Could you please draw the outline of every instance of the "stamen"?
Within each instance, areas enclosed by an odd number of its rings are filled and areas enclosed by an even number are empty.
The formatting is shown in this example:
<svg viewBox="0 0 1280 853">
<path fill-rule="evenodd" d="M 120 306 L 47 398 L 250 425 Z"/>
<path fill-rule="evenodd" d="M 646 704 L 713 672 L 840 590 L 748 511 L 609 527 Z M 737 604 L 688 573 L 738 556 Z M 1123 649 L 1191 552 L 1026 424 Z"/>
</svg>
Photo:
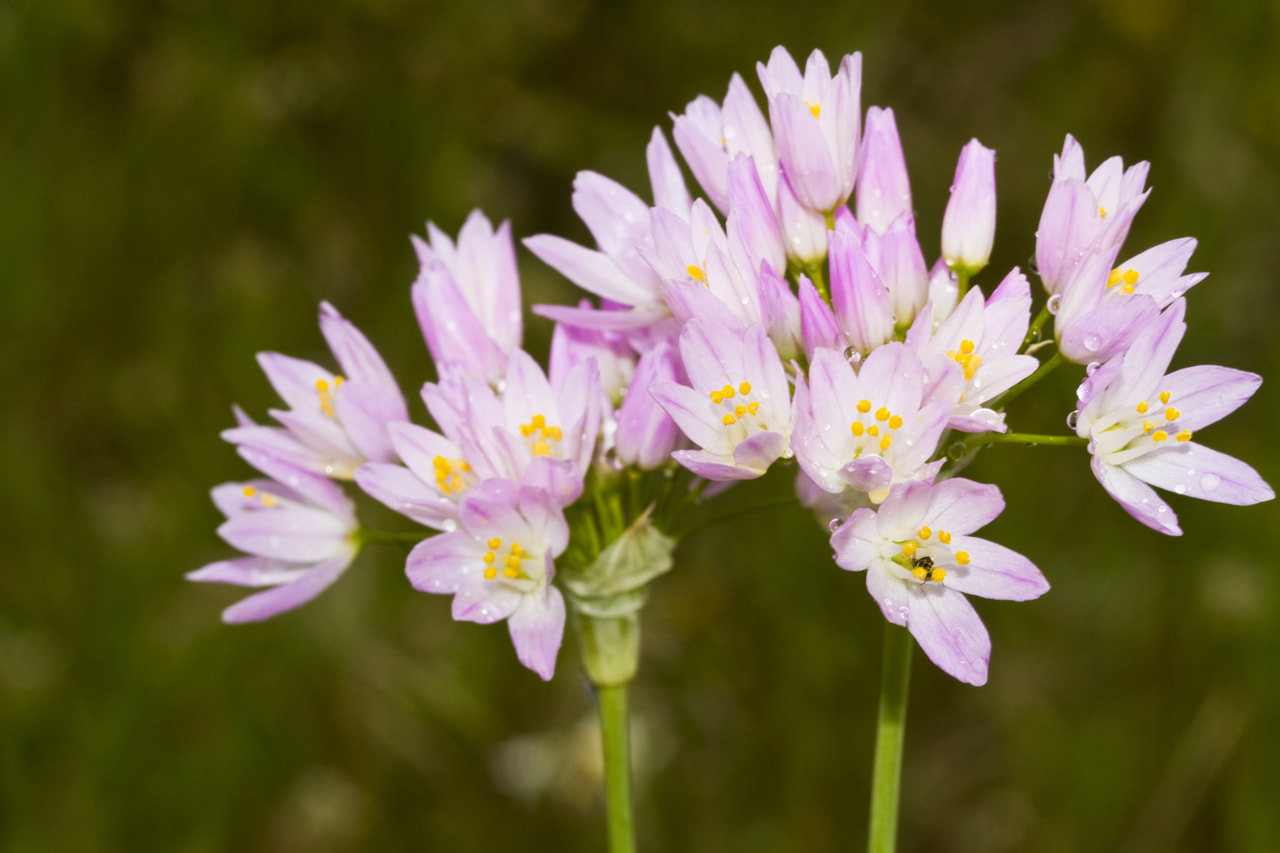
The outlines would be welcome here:
<svg viewBox="0 0 1280 853">
<path fill-rule="evenodd" d="M 1154 428 L 1154 425 L 1149 422 L 1144 420 L 1142 425 L 1144 434 L 1150 434 Z"/>
<path fill-rule="evenodd" d="M 858 402 L 857 409 L 859 412 L 864 414 L 870 411 L 871 407 L 871 402 L 865 399 Z"/>
<path fill-rule="evenodd" d="M 925 540 L 929 539 L 932 535 L 932 529 L 926 526 L 920 529 L 918 534 L 920 538 Z"/>
<path fill-rule="evenodd" d="M 490 566 L 484 570 L 483 575 L 484 578 L 490 580 L 495 579 L 497 575 L 497 571 L 494 567 Z"/>
<path fill-rule="evenodd" d="M 329 386 L 328 382 L 324 379 L 318 379 L 315 384 L 316 390 L 322 393 L 329 390 Z"/>
<path fill-rule="evenodd" d="M 968 553 L 963 551 L 958 551 L 955 555 L 956 562 L 960 565 L 968 565 L 970 562 L 970 557 Z"/>
<path fill-rule="evenodd" d="M 518 567 L 509 567 L 503 570 L 504 577 L 511 579 L 516 579 L 519 575 L 519 571 Z"/>
<path fill-rule="evenodd" d="M 456 466 L 458 470 L 465 472 L 470 472 L 472 469 L 469 463 L 464 460 L 456 460 Z M 558 428 L 552 428 L 558 432 Z"/>
<path fill-rule="evenodd" d="M 1175 421 L 1180 417 L 1180 413 L 1175 407 L 1168 407 L 1165 412 L 1165 419 L 1170 422 Z"/>
<path fill-rule="evenodd" d="M 864 433 L 865 429 L 864 425 L 860 422 L 855 421 L 851 425 L 851 432 L 856 437 L 861 437 Z"/>
<path fill-rule="evenodd" d="M 526 553 L 518 542 L 513 542 L 510 548 L 512 555 L 518 557 L 522 554 Z"/>
<path fill-rule="evenodd" d="M 531 426 L 537 429 L 543 429 L 546 425 L 545 417 L 541 414 L 535 414 L 531 420 Z"/>
<path fill-rule="evenodd" d="M 892 442 L 892 437 L 888 436 L 884 436 L 879 442 L 879 446 L 882 451 L 887 449 L 891 446 Z"/>
<path fill-rule="evenodd" d="M 947 574 L 946 570 L 940 567 L 936 567 L 931 570 L 931 579 L 937 582 L 942 582 L 945 578 Z"/>
<path fill-rule="evenodd" d="M 1185 442 L 1191 440 L 1193 434 L 1191 430 L 1184 429 L 1178 432 L 1175 436 L 1175 440 L 1182 442 Z"/>
<path fill-rule="evenodd" d="M 252 498 L 256 493 L 256 489 L 251 486 L 245 486 L 242 491 L 242 492 L 245 497 Z"/>
<path fill-rule="evenodd" d="M 532 451 L 535 456 L 548 456 L 552 453 L 547 441 L 539 439 L 532 447 Z"/>
<path fill-rule="evenodd" d="M 1101 218 L 1105 218 L 1108 214 L 1108 211 L 1103 207 L 1099 207 L 1099 213 Z"/>
<path fill-rule="evenodd" d="M 821 107 L 820 103 L 810 103 L 806 100 L 805 102 L 815 119 L 818 119 L 820 115 Z"/>
<path fill-rule="evenodd" d="M 750 394 L 752 387 L 750 383 L 744 380 L 738 387 L 738 392 L 745 396 Z"/>
<path fill-rule="evenodd" d="M 496 554 L 492 551 L 488 551 L 482 557 L 483 561 L 487 564 L 492 564 L 496 558 Z"/>
<path fill-rule="evenodd" d="M 735 397 L 735 392 L 732 386 L 727 383 L 721 390 L 720 392 L 723 398 L 727 399 Z"/>
<path fill-rule="evenodd" d="M 1156 430 L 1151 435 L 1152 440 L 1156 442 L 1162 442 L 1168 438 L 1167 432 L 1163 430 Z"/>
<path fill-rule="evenodd" d="M 433 467 L 439 471 L 448 471 L 450 467 L 450 463 L 442 456 L 438 455 L 433 458 Z"/>
<path fill-rule="evenodd" d="M 941 543 L 946 544 L 950 544 L 951 540 L 951 536 L 950 532 L 943 530 L 938 530 L 938 538 Z"/>
<path fill-rule="evenodd" d="M 277 505 L 277 499 L 272 495 L 267 493 L 261 494 L 260 501 L 264 507 L 271 508 Z"/>
<path fill-rule="evenodd" d="M 694 279 L 700 281 L 705 281 L 705 274 L 699 266 L 695 265 L 689 265 L 686 270 L 689 275 Z"/>
<path fill-rule="evenodd" d="M 494 550 L 498 549 L 501 545 L 501 541 L 499 537 L 494 537 L 489 540 L 487 544 L 490 550 Z"/>
<path fill-rule="evenodd" d="M 873 436 L 878 436 L 879 432 L 878 425 L 873 424 L 866 428 L 867 434 Z"/>
<path fill-rule="evenodd" d="M 755 415 L 759 408 L 759 402 L 751 402 L 747 407 L 748 411 L 751 415 Z"/>
<path fill-rule="evenodd" d="M 962 341 L 960 348 L 960 352 L 967 355 L 973 352 L 975 348 L 974 341 L 966 339 Z"/>
<path fill-rule="evenodd" d="M 902 547 L 902 556 L 910 558 L 914 555 L 918 548 L 918 544 L 913 541 L 909 541 Z"/>
<path fill-rule="evenodd" d="M 734 415 L 730 413 L 731 414 L 725 414 L 722 419 L 722 423 L 727 426 L 732 425 L 736 423 L 736 419 Z"/>
<path fill-rule="evenodd" d="M 922 567 L 917 567 L 912 570 L 913 576 L 922 581 L 926 580 L 930 571 Z"/>
<path fill-rule="evenodd" d="M 1139 415 L 1144 414 L 1148 411 L 1148 405 L 1146 401 L 1144 401 L 1139 403 L 1136 407 L 1136 411 Z"/>
<path fill-rule="evenodd" d="M 734 413 L 737 418 L 741 418 L 745 416 L 748 410 L 747 406 L 739 405 L 734 408 Z"/>
<path fill-rule="evenodd" d="M 721 403 L 724 399 L 723 395 L 719 390 L 714 391 L 710 392 L 709 396 L 712 402 L 717 405 Z"/>
<path fill-rule="evenodd" d="M 1162 404 L 1167 404 L 1169 401 L 1171 396 L 1170 392 L 1166 390 L 1161 392 L 1158 396 Z"/>
<path fill-rule="evenodd" d="M 886 408 L 888 407 L 882 407 L 876 411 L 875 417 L 877 420 L 882 422 L 888 420 L 892 413 Z"/>
<path fill-rule="evenodd" d="M 889 428 L 895 430 L 901 428 L 903 424 L 903 420 L 899 415 L 894 415 L 889 419 L 888 424 Z"/>
</svg>

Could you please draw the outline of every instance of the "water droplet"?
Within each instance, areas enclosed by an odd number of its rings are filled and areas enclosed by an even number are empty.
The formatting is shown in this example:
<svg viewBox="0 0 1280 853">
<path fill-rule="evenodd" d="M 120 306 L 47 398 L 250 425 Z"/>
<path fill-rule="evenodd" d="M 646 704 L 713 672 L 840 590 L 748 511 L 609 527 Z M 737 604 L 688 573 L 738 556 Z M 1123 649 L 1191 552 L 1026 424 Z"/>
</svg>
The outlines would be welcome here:
<svg viewBox="0 0 1280 853">
<path fill-rule="evenodd" d="M 853 346 L 849 346 L 844 350 L 843 355 L 846 360 L 853 360 L 859 356 L 858 351 Z"/>
<path fill-rule="evenodd" d="M 1172 291 L 1170 295 L 1171 299 L 1176 299 L 1182 297 L 1185 292 L 1185 289 L 1177 288 Z"/>
<path fill-rule="evenodd" d="M 904 606 L 898 608 L 898 613 L 899 617 L 905 625 L 909 621 L 910 613 L 909 609 Z"/>
<path fill-rule="evenodd" d="M 1095 334 L 1090 334 L 1085 336 L 1082 343 L 1085 349 L 1091 352 L 1097 352 L 1101 344 L 1101 339 L 1099 335 Z"/>
<path fill-rule="evenodd" d="M 442 523 L 442 529 L 446 532 L 454 532 L 457 528 L 457 523 L 452 519 L 445 519 Z"/>
<path fill-rule="evenodd" d="M 1092 376 L 1101 365 L 1099 362 L 1091 362 L 1086 365 L 1086 376 Z"/>
<path fill-rule="evenodd" d="M 954 270 L 950 270 L 948 273 L 948 279 L 952 282 L 958 282 L 959 279 L 958 272 Z"/>
<path fill-rule="evenodd" d="M 1162 504 L 1157 508 L 1157 512 L 1161 514 L 1169 511 L 1168 506 Z"/>
<path fill-rule="evenodd" d="M 1039 269 L 1036 261 L 1036 257 L 1033 255 L 1027 259 L 1026 265 L 1029 272 L 1034 275 L 1039 275 Z"/>
<path fill-rule="evenodd" d="M 1200 485 L 1205 492 L 1211 492 L 1217 489 L 1222 482 L 1220 476 L 1212 473 L 1207 473 L 1201 478 Z"/>
<path fill-rule="evenodd" d="M 1097 445 L 1096 440 L 1090 439 L 1086 449 L 1091 454 L 1096 454 L 1097 450 Z"/>
<path fill-rule="evenodd" d="M 1174 490 L 1177 494 L 1181 495 L 1186 493 L 1187 488 L 1184 484 L 1180 483 L 1175 485 Z"/>
<path fill-rule="evenodd" d="M 1050 296 L 1047 302 L 1047 310 L 1052 315 L 1056 315 L 1059 309 L 1061 298 L 1060 294 L 1055 293 Z"/>
<path fill-rule="evenodd" d="M 1079 415 L 1078 411 L 1071 411 L 1066 418 L 1066 423 L 1069 429 L 1076 430 L 1078 422 Z"/>
<path fill-rule="evenodd" d="M 843 520 L 839 518 L 834 518 L 829 521 L 829 530 L 833 533 L 837 531 L 841 526 L 843 524 Z"/>
<path fill-rule="evenodd" d="M 1077 399 L 1082 401 L 1091 394 L 1092 388 L 1092 382 L 1090 379 L 1086 379 L 1081 383 L 1076 392 Z"/>
</svg>

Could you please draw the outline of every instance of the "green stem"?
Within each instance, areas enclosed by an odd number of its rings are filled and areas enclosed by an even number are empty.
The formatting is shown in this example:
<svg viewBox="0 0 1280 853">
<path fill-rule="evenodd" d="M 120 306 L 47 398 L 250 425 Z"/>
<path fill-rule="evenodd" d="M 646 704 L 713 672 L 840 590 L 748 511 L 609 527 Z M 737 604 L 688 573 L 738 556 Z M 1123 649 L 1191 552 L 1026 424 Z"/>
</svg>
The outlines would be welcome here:
<svg viewBox="0 0 1280 853">
<path fill-rule="evenodd" d="M 823 271 L 823 262 L 802 266 L 801 271 L 807 275 L 824 301 L 830 303 L 830 297 Z"/>
<path fill-rule="evenodd" d="M 972 274 L 970 270 L 963 268 L 958 268 L 955 270 L 957 277 L 957 302 L 964 297 L 968 289 Z"/>
<path fill-rule="evenodd" d="M 363 529 L 358 530 L 357 538 L 360 544 L 416 544 L 434 535 L 436 531 L 382 531 Z"/>
<path fill-rule="evenodd" d="M 1030 325 L 1027 334 L 1024 339 L 1023 346 L 1024 349 L 1038 342 L 1040 338 L 1041 330 L 1051 315 L 1047 302 Z"/>
<path fill-rule="evenodd" d="M 886 622 L 881 691 L 879 706 L 873 772 L 868 847 L 869 853 L 891 853 L 895 850 L 903 747 L 913 640 L 906 628 Z"/>
<path fill-rule="evenodd" d="M 739 517 L 770 509 L 787 507 L 796 505 L 796 499 L 793 495 L 781 498 L 774 499 L 752 506 L 728 511 L 696 523 L 674 533 L 674 538 L 682 541 L 708 529 L 727 522 Z"/>
<path fill-rule="evenodd" d="M 631 772 L 627 694 L 627 685 L 597 687 L 603 743 L 609 849 L 613 853 L 635 853 L 635 845 L 631 795 Z"/>
<path fill-rule="evenodd" d="M 1055 369 L 1066 361 L 1059 350 L 1044 362 L 1040 366 L 1035 372 L 994 401 L 988 405 L 994 409 L 1002 409 L 1011 401 L 1038 382 Z"/>
<path fill-rule="evenodd" d="M 989 433 L 983 434 L 986 442 L 997 443 L 1016 443 L 1034 446 L 1040 445 L 1055 446 L 1087 446 L 1087 439 L 1072 435 L 1070 436 L 1015 433 Z"/>
</svg>

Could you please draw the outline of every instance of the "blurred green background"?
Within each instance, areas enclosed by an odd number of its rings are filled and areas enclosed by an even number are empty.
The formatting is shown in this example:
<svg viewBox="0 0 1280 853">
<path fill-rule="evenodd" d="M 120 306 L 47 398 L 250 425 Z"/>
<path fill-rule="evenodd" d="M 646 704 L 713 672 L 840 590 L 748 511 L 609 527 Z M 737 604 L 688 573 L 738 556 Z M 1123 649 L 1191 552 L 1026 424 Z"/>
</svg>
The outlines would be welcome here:
<svg viewBox="0 0 1280 853">
<path fill-rule="evenodd" d="M 568 203 L 575 171 L 599 170 L 648 195 L 642 151 L 651 128 L 701 92 L 720 99 L 735 69 L 758 91 L 753 65 L 780 41 L 796 54 L 864 52 L 863 104 L 894 107 L 912 175 L 921 239 L 932 258 L 956 154 L 972 135 L 998 150 L 999 228 L 993 272 L 1026 263 L 1055 154 L 1068 130 L 1082 140 L 1091 166 L 1114 153 L 1151 161 L 1153 193 L 1130 236 L 1133 250 L 1190 233 L 1201 240 L 1191 268 L 1213 273 L 1190 297 L 1190 333 L 1176 363 L 1223 363 L 1269 376 L 1255 400 L 1204 438 L 1278 480 L 1276 287 L 1280 269 L 1280 9 L 1274 3 L 1107 0 L 1089 4 L 989 1 L 898 4 L 548 0 L 244 2 L 204 0 L 6 0 L 0 3 L 0 359 L 4 372 L 0 514 L 9 532 L 0 573 L 0 851 L 601 850 L 604 842 L 589 700 L 569 640 L 550 685 L 518 666 L 505 630 L 451 622 L 447 600 L 410 591 L 398 549 L 372 549 L 317 603 L 262 625 L 222 627 L 217 615 L 240 591 L 184 582 L 182 573 L 226 554 L 207 489 L 249 471 L 218 437 L 236 401 L 261 417 L 275 401 L 252 356 L 263 349 L 328 360 L 315 321 L 318 300 L 330 299 L 380 346 L 421 416 L 414 389 L 432 374 L 407 298 L 417 268 L 407 237 L 430 218 L 451 233 L 477 205 L 524 236 L 547 231 L 587 240 Z M 958 685 L 918 656 L 907 737 L 902 851 L 1274 851 L 1280 834 L 1275 798 L 1280 752 L 1280 644 L 1275 505 L 1236 509 L 1172 498 L 1187 535 L 1169 540 L 1134 523 L 1105 496 L 1078 450 L 1001 447 L 983 455 L 969 474 L 1001 484 L 1010 506 L 990 534 L 1035 559 L 1055 588 L 1034 604 L 978 603 L 996 644 L 988 687 Z M 833 569 L 823 531 L 797 510 L 711 531 L 685 544 L 646 612 L 643 669 L 634 691 L 642 848 L 651 851 L 853 850 L 863 844 L 882 623 L 859 578 Z M 1026 431 L 1064 429 L 1075 377 L 1062 375 L 1026 396 L 1016 424 Z M 520 250 L 528 302 L 573 299 L 573 289 Z M 742 488 L 743 505 L 788 486 L 784 478 Z M 544 356 L 549 324 L 533 320 L 528 346 Z"/>
</svg>

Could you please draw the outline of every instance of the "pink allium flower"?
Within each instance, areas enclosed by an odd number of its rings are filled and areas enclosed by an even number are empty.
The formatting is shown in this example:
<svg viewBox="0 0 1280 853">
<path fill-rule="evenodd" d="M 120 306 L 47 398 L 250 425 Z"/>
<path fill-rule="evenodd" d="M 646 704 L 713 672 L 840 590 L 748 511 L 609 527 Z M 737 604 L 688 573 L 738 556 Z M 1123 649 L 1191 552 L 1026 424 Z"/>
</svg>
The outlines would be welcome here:
<svg viewBox="0 0 1280 853">
<path fill-rule="evenodd" d="M 459 234 L 457 245 L 431 223 L 427 225 L 430 243 L 411 237 L 422 267 L 412 292 L 415 311 L 432 357 L 438 364 L 458 363 L 494 384 L 504 374 L 507 355 L 520 347 L 522 339 L 522 307 L 520 286 L 509 222 L 504 222 L 495 233 L 488 219 L 478 210 L 471 213 Z"/>
<path fill-rule="evenodd" d="M 1193 441 L 1194 432 L 1225 417 L 1249 399 L 1262 382 L 1258 375 L 1207 364 L 1165 373 L 1185 330 L 1185 301 L 1178 298 L 1157 322 L 1140 334 L 1126 353 L 1098 369 L 1082 386 L 1076 427 L 1077 435 L 1089 439 L 1093 473 L 1106 490 L 1133 517 L 1155 530 L 1172 535 L 1182 534 L 1173 511 L 1155 493 L 1152 486 L 1201 499 L 1236 505 L 1250 505 L 1274 498 L 1273 489 L 1247 464 Z"/>
<path fill-rule="evenodd" d="M 259 353 L 258 360 L 272 386 L 291 408 L 270 413 L 285 429 L 260 426 L 237 410 L 238 427 L 223 432 L 223 438 L 240 446 L 267 453 L 299 467 L 339 479 L 350 479 L 358 466 L 367 460 L 388 461 L 396 458 L 385 426 L 390 422 L 408 419 L 406 404 L 392 375 L 370 342 L 329 303 L 321 303 L 321 329 L 344 374 L 338 376 L 313 363 L 275 353 Z"/>
<path fill-rule="evenodd" d="M 891 343 L 875 349 L 857 372 L 840 351 L 817 348 L 810 364 L 808 380 L 798 379 L 795 398 L 796 420 L 792 441 L 799 465 L 818 487 L 834 495 L 850 490 L 867 494 L 872 502 L 884 501 L 893 483 L 936 475 L 939 465 L 926 465 L 945 427 L 952 404 L 943 400 L 925 402 L 922 395 L 926 375 L 918 357 L 902 343 Z"/>
<path fill-rule="evenodd" d="M 995 599 L 1021 601 L 1037 598 L 1050 588 L 1040 571 L 1026 557 L 995 543 L 969 535 L 998 517 L 1005 505 L 998 487 L 954 478 L 941 483 L 917 482 L 896 486 L 877 510 L 860 508 L 830 537 L 837 565 L 849 571 L 867 571 L 867 590 L 890 622 L 907 627 L 931 661 L 954 678 L 976 686 L 986 683 L 991 646 L 989 634 L 965 594 Z"/>
<path fill-rule="evenodd" d="M 217 531 L 225 541 L 248 555 L 213 563 L 186 575 L 192 581 L 225 583 L 249 587 L 271 587 L 225 609 L 222 620 L 229 623 L 259 621 L 303 605 L 326 590 L 346 569 L 357 554 L 355 509 L 340 487 L 319 475 L 282 462 L 268 454 L 243 446 L 240 455 L 271 478 L 223 484 L 212 489 L 213 501 L 228 519 Z"/>
<path fill-rule="evenodd" d="M 1034 356 L 1017 354 L 1030 323 L 1030 287 L 1026 277 L 1015 268 L 1004 279 L 984 304 L 981 289 L 971 288 L 955 311 L 933 331 L 932 306 L 925 309 L 907 334 L 905 344 L 918 354 L 927 370 L 925 399 L 943 399 L 954 405 L 947 426 L 965 432 L 1007 431 L 1003 414 L 984 407 L 984 403 L 997 397 L 1034 372 L 1040 363 Z"/>
<path fill-rule="evenodd" d="M 972 274 L 986 266 L 993 246 L 996 222 L 995 151 L 985 147 L 976 139 L 972 139 L 961 152 L 942 226 L 942 255 L 949 268 Z"/>
<path fill-rule="evenodd" d="M 1145 160 L 1125 170 L 1120 157 L 1109 158 L 1086 178 L 1083 149 L 1073 137 L 1068 134 L 1061 154 L 1054 157 L 1054 179 L 1037 229 L 1036 264 L 1046 290 L 1051 294 L 1060 293 L 1088 251 L 1106 252 L 1121 245 L 1137 212 L 1149 193 L 1144 187 L 1149 165 Z"/>
<path fill-rule="evenodd" d="M 766 195 L 772 204 L 775 198 L 778 179 L 778 162 L 772 133 L 752 94 L 740 76 L 735 73 L 731 78 L 722 107 L 709 97 L 700 96 L 688 104 L 684 113 L 673 117 L 675 142 L 694 176 L 715 206 L 725 215 L 732 209 L 730 163 L 738 157 L 750 158 Z"/>
<path fill-rule="evenodd" d="M 883 234 L 901 214 L 913 214 L 912 199 L 906 165 L 892 109 L 870 107 L 867 112 L 866 124 L 861 146 L 857 183 L 856 210 L 858 223 Z"/>
<path fill-rule="evenodd" d="M 561 593 L 552 585 L 555 558 L 563 552 L 568 542 L 569 529 L 557 503 L 540 489 L 520 488 L 504 480 L 489 480 L 467 495 L 459 505 L 459 529 L 430 538 L 416 546 L 410 555 L 405 569 L 413 587 L 425 592 L 454 595 L 452 611 L 455 620 L 488 624 L 505 619 L 520 662 L 547 681 L 552 677 L 565 623 L 565 604 Z"/>
<path fill-rule="evenodd" d="M 786 49 L 780 46 L 774 49 L 767 64 L 757 63 L 758 74 L 769 104 L 769 115 L 779 159 L 797 199 L 808 209 L 822 213 L 835 212 L 852 194 L 857 176 L 860 121 L 861 53 L 845 56 L 836 75 L 832 76 L 827 59 L 818 49 L 810 54 L 803 75 Z"/>
<path fill-rule="evenodd" d="M 622 464 L 645 470 L 660 468 L 668 464 L 682 434 L 676 424 L 649 392 L 652 387 L 663 382 L 677 382 L 680 378 L 680 364 L 674 345 L 663 342 L 641 356 L 634 377 L 616 414 L 617 428 L 614 438 L 617 458 Z"/>
<path fill-rule="evenodd" d="M 686 324 L 680 335 L 680 354 L 693 388 L 671 382 L 654 383 L 650 392 L 699 450 L 676 451 L 676 460 L 699 476 L 720 481 L 757 478 L 777 459 L 790 453 L 789 444 L 792 422 L 790 391 L 784 369 L 776 350 L 760 326 L 753 326 L 740 334 L 710 320 L 695 319 Z"/>
</svg>

